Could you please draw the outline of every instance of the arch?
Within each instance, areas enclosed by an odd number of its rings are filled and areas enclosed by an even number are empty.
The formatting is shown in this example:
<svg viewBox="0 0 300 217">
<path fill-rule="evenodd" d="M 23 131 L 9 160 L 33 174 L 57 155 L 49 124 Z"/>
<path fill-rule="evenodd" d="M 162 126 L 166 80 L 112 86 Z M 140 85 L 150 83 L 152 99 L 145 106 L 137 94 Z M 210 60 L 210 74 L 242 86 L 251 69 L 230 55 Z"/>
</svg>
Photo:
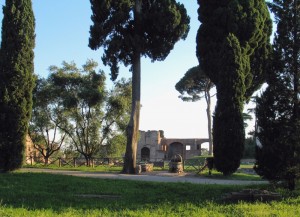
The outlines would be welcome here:
<svg viewBox="0 0 300 217">
<path fill-rule="evenodd" d="M 174 142 L 169 145 L 168 154 L 168 159 L 171 159 L 174 155 L 178 154 L 182 156 L 183 158 L 185 157 L 184 154 L 185 153 L 184 150 L 184 145 L 182 143 L 178 142 Z"/>
<path fill-rule="evenodd" d="M 141 150 L 141 160 L 144 161 L 150 161 L 150 149 L 147 147 L 143 147 Z"/>
<path fill-rule="evenodd" d="M 205 142 L 201 143 L 200 147 L 201 149 L 201 155 L 208 155 L 209 151 L 209 142 Z"/>
</svg>

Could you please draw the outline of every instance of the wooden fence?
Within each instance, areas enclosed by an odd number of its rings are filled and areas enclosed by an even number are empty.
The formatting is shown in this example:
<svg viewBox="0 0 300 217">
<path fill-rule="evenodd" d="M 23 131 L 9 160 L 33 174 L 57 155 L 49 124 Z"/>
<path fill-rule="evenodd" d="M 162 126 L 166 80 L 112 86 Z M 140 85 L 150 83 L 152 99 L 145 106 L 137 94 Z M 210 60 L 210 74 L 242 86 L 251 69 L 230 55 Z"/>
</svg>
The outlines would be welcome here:
<svg viewBox="0 0 300 217">
<path fill-rule="evenodd" d="M 76 167 L 87 166 L 86 159 L 84 158 L 61 158 L 63 157 L 49 158 L 48 160 L 48 164 L 45 164 L 45 161 L 43 157 L 36 157 L 28 156 L 25 161 L 25 165 L 29 166 L 33 166 L 37 165 L 42 166 L 49 166 L 54 165 L 60 167 Z M 101 165 L 113 167 L 122 167 L 124 162 L 122 156 L 117 158 L 93 158 L 91 161 L 90 166 L 94 168 Z M 201 172 L 205 163 L 205 159 L 184 159 L 183 164 L 184 170 L 194 171 L 197 173 Z M 145 161 L 142 159 L 137 159 L 137 164 L 149 163 L 153 163 L 153 167 L 159 167 L 163 169 L 168 169 L 169 164 L 170 160 L 160 159 L 155 159 L 151 161 Z"/>
</svg>

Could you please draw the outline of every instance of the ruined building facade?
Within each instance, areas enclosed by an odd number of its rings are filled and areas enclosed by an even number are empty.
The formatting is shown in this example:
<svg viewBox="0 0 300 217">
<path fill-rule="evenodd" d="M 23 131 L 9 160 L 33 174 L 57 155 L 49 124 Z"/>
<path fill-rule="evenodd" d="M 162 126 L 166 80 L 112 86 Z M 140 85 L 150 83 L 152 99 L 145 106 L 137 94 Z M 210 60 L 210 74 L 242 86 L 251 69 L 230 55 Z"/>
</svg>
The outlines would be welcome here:
<svg viewBox="0 0 300 217">
<path fill-rule="evenodd" d="M 209 139 L 194 138 L 186 139 L 168 138 L 164 138 L 163 131 L 139 131 L 140 138 L 137 149 L 137 159 L 142 160 L 151 161 L 153 162 L 163 160 L 170 160 L 174 155 L 179 154 L 184 158 L 182 159 L 187 159 L 191 158 L 195 156 L 201 156 L 201 144 L 209 141 Z"/>
</svg>

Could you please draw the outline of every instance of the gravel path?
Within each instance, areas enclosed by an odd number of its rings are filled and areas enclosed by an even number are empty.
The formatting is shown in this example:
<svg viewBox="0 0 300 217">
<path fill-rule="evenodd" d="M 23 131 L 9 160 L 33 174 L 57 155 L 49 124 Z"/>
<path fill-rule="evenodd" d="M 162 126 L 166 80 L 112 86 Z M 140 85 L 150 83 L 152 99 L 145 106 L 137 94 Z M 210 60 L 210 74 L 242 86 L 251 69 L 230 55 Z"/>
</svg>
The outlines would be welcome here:
<svg viewBox="0 0 300 217">
<path fill-rule="evenodd" d="M 116 173 L 91 172 L 74 171 L 58 170 L 44 169 L 26 168 L 21 169 L 22 172 L 37 173 L 45 173 L 65 175 L 81 177 L 86 177 L 106 179 L 132 180 L 139 181 L 165 182 L 181 182 L 185 183 L 204 184 L 211 184 L 234 185 L 248 185 L 263 184 L 267 184 L 267 181 L 258 181 L 236 180 L 231 180 L 213 179 L 202 177 L 196 176 L 191 173 L 186 173 L 180 174 L 164 172 L 158 172 L 144 173 L 137 175 L 131 175 Z"/>
</svg>

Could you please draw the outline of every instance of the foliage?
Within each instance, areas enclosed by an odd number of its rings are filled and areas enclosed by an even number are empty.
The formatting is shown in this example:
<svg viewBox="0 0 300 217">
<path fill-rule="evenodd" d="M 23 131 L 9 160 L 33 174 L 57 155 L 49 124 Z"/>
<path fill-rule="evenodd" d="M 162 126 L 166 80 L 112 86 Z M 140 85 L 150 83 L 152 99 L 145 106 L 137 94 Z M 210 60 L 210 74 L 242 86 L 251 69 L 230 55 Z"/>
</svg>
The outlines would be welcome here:
<svg viewBox="0 0 300 217">
<path fill-rule="evenodd" d="M 103 72 L 97 73 L 95 70 L 97 66 L 96 62 L 89 60 L 83 67 L 83 69 L 78 69 L 75 63 L 70 63 L 63 62 L 63 67 L 50 66 L 51 73 L 48 79 L 48 83 L 51 87 L 56 98 L 54 104 L 50 105 L 56 108 L 62 104 L 62 111 L 57 114 L 58 119 L 57 121 L 59 129 L 67 134 L 71 143 L 81 155 L 85 157 L 87 165 L 90 165 L 92 157 L 99 153 L 105 143 L 111 139 L 117 132 L 124 131 L 124 126 L 128 119 L 128 114 L 130 110 L 130 98 L 131 90 L 130 81 L 122 80 L 116 83 L 115 88 L 109 92 L 105 89 L 105 76 Z"/>
<path fill-rule="evenodd" d="M 23 160 L 23 153 L 25 149 L 25 139 L 28 129 L 28 123 L 31 117 L 32 97 L 32 90 L 34 86 L 34 75 L 33 77 L 34 67 L 33 63 L 34 55 L 33 51 L 35 44 L 35 23 L 31 0 L 6 0 L 6 4 L 3 8 L 2 35 L 0 57 L 0 170 L 9 171 L 19 168 L 22 164 Z"/>
<path fill-rule="evenodd" d="M 84 65 L 82 71 L 73 63 L 69 63 L 63 62 L 63 66 L 61 68 L 54 66 L 50 66 L 50 75 L 48 79 L 49 85 L 53 87 L 53 92 L 59 93 L 56 97 L 55 101 L 62 105 L 63 112 L 58 116 L 59 120 L 59 127 L 63 132 L 67 134 L 77 151 L 85 157 L 88 165 L 93 154 L 100 150 L 99 137 L 99 129 L 101 126 L 101 118 L 104 116 L 101 113 L 101 107 L 105 99 L 105 91 L 104 87 L 105 77 L 104 72 L 96 73 L 95 68 L 97 67 L 97 63 L 92 61 L 87 61 L 86 65 Z"/>
<path fill-rule="evenodd" d="M 124 156 L 125 151 L 126 147 L 126 138 L 124 134 L 118 134 L 120 135 L 116 135 L 112 138 L 110 140 L 107 144 L 106 147 L 106 156 L 111 157 L 119 157 Z"/>
<path fill-rule="evenodd" d="M 197 101 L 204 97 L 206 101 L 207 107 L 206 111 L 207 115 L 208 125 L 209 147 L 209 153 L 211 156 L 212 152 L 212 140 L 211 117 L 211 95 L 210 91 L 214 86 L 214 85 L 204 72 L 201 69 L 199 65 L 188 70 L 184 76 L 175 86 L 176 90 L 182 94 L 178 97 L 180 98 L 184 101 Z"/>
<path fill-rule="evenodd" d="M 204 148 L 201 148 L 201 155 L 209 155 L 209 153 L 208 149 Z"/>
<path fill-rule="evenodd" d="M 118 75 L 118 63 L 121 62 L 126 66 L 132 66 L 136 49 L 139 49 L 141 56 L 147 56 L 154 61 L 161 61 L 165 59 L 176 43 L 180 38 L 185 39 L 189 29 L 189 19 L 183 5 L 178 3 L 174 0 L 160 1 L 153 0 L 147 1 L 139 1 L 141 9 L 140 26 L 138 26 L 137 20 L 134 19 L 137 14 L 136 8 L 137 1 L 131 0 L 116 0 L 118 1 L 103 0 L 99 1 L 91 0 L 93 14 L 92 15 L 93 24 L 90 29 L 90 37 L 89 46 L 93 49 L 97 49 L 104 46 L 104 54 L 102 58 L 104 64 L 111 67 L 111 72 L 112 80 L 116 79 Z"/>
<path fill-rule="evenodd" d="M 234 35 L 230 34 L 227 41 L 224 46 L 224 55 L 229 57 L 223 61 L 224 66 L 223 75 L 226 79 L 216 85 L 217 91 L 217 101 L 213 125 L 214 132 L 213 136 L 214 140 L 214 162 L 217 170 L 224 173 L 224 175 L 228 175 L 236 171 L 239 166 L 244 147 L 244 138 L 245 140 L 243 121 L 242 112 L 244 99 L 245 87 L 242 74 L 245 69 L 245 60 L 243 57 L 241 48 L 237 38 Z"/>
<path fill-rule="evenodd" d="M 195 66 L 187 71 L 185 74 L 175 86 L 176 90 L 182 95 L 178 96 L 184 101 L 197 101 L 204 97 L 205 97 L 206 101 L 209 93 L 211 89 L 215 86 L 214 85 L 199 66 Z"/>
<path fill-rule="evenodd" d="M 123 78 L 118 81 L 114 83 L 114 88 L 110 91 L 107 104 L 107 110 L 110 111 L 110 116 L 112 116 L 116 117 L 115 121 L 119 130 L 125 135 L 126 128 L 130 118 L 131 106 L 131 100 L 132 90 L 131 79 L 127 80 Z"/>
<path fill-rule="evenodd" d="M 197 40 L 197 56 L 202 69 L 216 86 L 217 92 L 217 103 L 213 122 L 214 154 L 216 168 L 225 175 L 233 173 L 239 166 L 244 147 L 244 135 L 243 116 L 242 114 L 244 102 L 248 100 L 254 91 L 261 85 L 266 67 L 266 61 L 270 50 L 269 39 L 271 32 L 271 19 L 265 1 L 261 0 L 236 0 L 232 1 L 224 0 L 198 0 L 200 7 L 198 11 L 201 25 L 198 31 Z"/>
<path fill-rule="evenodd" d="M 299 1 L 289 1 L 275 0 L 269 4 L 271 11 L 275 14 L 275 18 L 277 23 L 277 29 L 274 40 L 272 66 L 267 78 L 268 86 L 266 90 L 257 101 L 257 106 L 256 111 L 258 120 L 257 123 L 258 126 L 257 135 L 261 144 L 257 147 L 257 152 L 255 170 L 263 177 L 275 182 L 280 181 L 284 181 L 287 187 L 292 191 L 295 187 L 297 175 L 299 179 L 300 163 L 300 132 L 299 83 L 299 27 L 300 23 L 299 10 Z"/>
<path fill-rule="evenodd" d="M 69 159 L 76 158 L 80 157 L 80 153 L 77 152 L 76 147 L 73 146 L 70 138 L 68 137 L 66 137 L 65 142 L 66 145 L 63 146 L 61 150 L 61 153 L 62 151 L 64 157 Z"/>
<path fill-rule="evenodd" d="M 113 90 L 112 90 L 110 94 L 109 103 L 110 107 L 115 108 L 121 108 L 118 110 L 120 114 L 114 114 L 118 117 L 116 120 L 116 125 L 119 129 L 119 133 L 114 133 L 108 140 L 105 147 L 105 156 L 116 157 L 120 157 L 124 155 L 126 146 L 126 127 L 129 121 L 130 117 L 131 105 L 130 101 L 131 101 L 132 90 L 131 85 L 131 80 L 126 81 L 126 80 L 122 79 L 118 82 L 115 82 L 115 86 Z"/>
<path fill-rule="evenodd" d="M 281 201 L 277 201 L 269 203 L 265 203 L 258 201 L 256 203 L 240 202 L 236 204 L 230 204 L 222 203 L 221 199 L 224 194 L 246 188 L 251 188 L 251 186 L 199 185 L 184 183 L 163 183 L 132 181 L 96 179 L 78 177 L 43 174 L 21 173 L 13 174 L 1 174 L 0 181 L 0 216 L 7 216 L 106 216 L 179 216 L 227 216 L 299 216 L 300 212 L 299 202 L 300 202 L 299 190 L 292 196 L 287 196 Z M 78 195 L 107 195 L 99 198 L 82 197 Z M 256 186 L 255 188 L 265 189 L 269 186 Z"/>
<path fill-rule="evenodd" d="M 31 138 L 35 148 L 44 158 L 45 164 L 48 164 L 49 159 L 51 156 L 59 151 L 66 137 L 66 133 L 62 132 L 59 132 L 59 128 L 64 109 L 62 102 L 58 99 L 61 92 L 55 91 L 54 87 L 48 80 L 44 79 L 37 79 L 36 86 L 33 92 L 33 103 L 32 118 L 29 125 L 29 134 Z"/>
<path fill-rule="evenodd" d="M 104 47 L 104 54 L 102 58 L 103 63 L 111 68 L 111 79 L 114 80 L 118 77 L 119 71 L 118 64 L 122 63 L 126 66 L 130 66 L 132 73 L 132 107 L 130 120 L 126 130 L 127 136 L 127 141 L 125 157 L 125 161 L 123 173 L 135 173 L 136 161 L 136 152 L 138 140 L 139 121 L 140 113 L 140 94 L 141 60 L 141 56 L 149 57 L 153 61 L 161 61 L 165 59 L 173 48 L 175 43 L 181 39 L 185 39 L 189 30 L 189 18 L 183 5 L 173 0 L 158 1 L 154 0 L 117 0 L 113 1 L 109 0 L 90 0 L 92 7 L 92 20 L 93 24 L 90 29 L 90 34 L 89 47 L 95 50 L 101 47 Z"/>
<path fill-rule="evenodd" d="M 253 158 L 254 160 L 255 156 L 255 149 L 256 145 L 255 138 L 253 137 L 249 137 L 245 139 L 245 146 L 243 156 L 243 158 Z"/>
</svg>

